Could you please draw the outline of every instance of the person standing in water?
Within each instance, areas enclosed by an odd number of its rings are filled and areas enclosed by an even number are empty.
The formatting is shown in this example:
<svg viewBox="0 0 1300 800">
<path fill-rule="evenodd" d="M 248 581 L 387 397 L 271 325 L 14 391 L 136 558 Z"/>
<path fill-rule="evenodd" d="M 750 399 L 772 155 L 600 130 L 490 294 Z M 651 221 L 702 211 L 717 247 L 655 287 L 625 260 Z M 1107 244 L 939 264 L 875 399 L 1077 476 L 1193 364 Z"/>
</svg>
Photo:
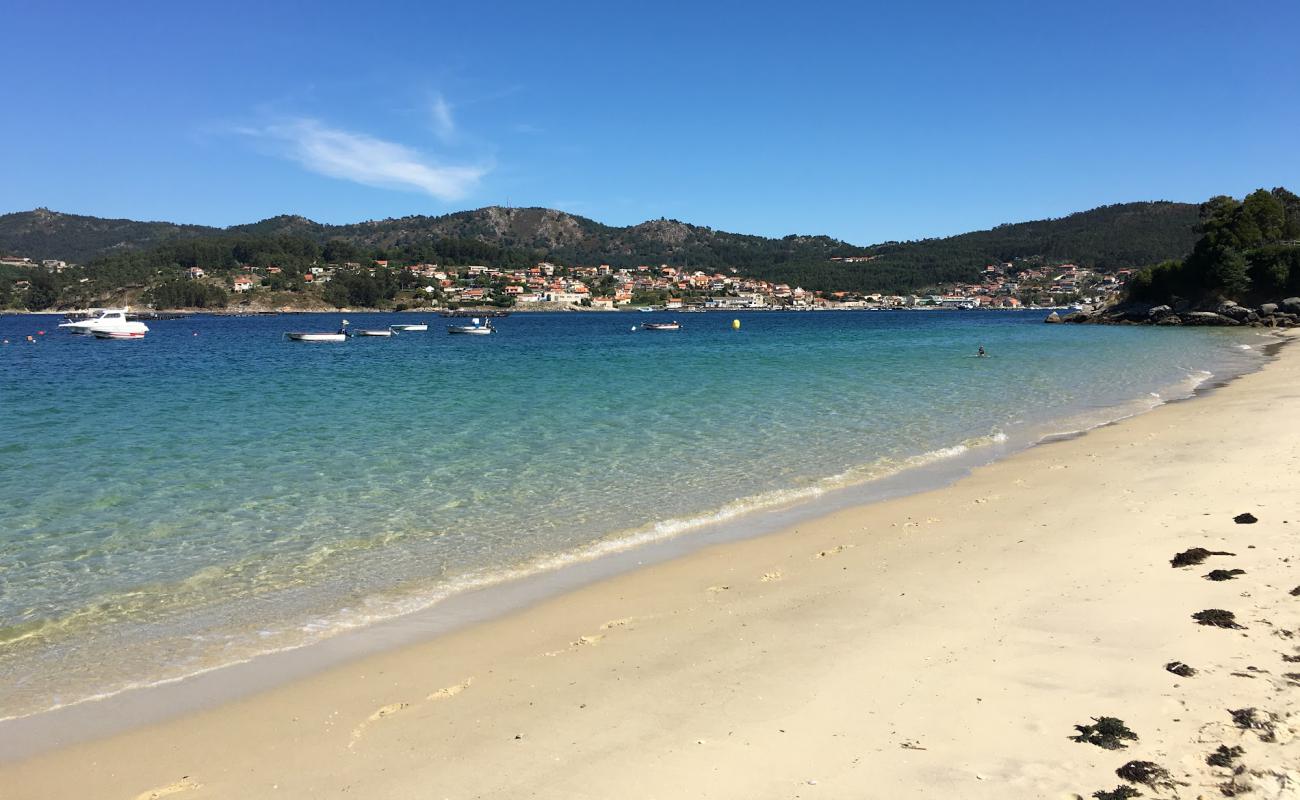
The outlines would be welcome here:
<svg viewBox="0 0 1300 800">
<path fill-rule="evenodd" d="M 978 348 L 978 357 L 986 357 L 987 355 L 985 350 L 981 344 Z"/>
</svg>

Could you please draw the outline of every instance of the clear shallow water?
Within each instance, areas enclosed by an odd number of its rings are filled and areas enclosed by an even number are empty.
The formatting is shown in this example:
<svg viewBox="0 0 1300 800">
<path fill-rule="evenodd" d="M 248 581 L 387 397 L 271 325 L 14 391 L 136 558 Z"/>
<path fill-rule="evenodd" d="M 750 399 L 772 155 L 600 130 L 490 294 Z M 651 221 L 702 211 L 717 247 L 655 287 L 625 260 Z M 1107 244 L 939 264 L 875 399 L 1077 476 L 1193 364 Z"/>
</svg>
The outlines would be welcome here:
<svg viewBox="0 0 1300 800">
<path fill-rule="evenodd" d="M 1186 392 L 1207 374 L 1232 374 L 1257 364 L 1260 336 L 1237 331 L 1041 325 L 1042 313 L 842 313 L 681 314 L 681 333 L 630 332 L 628 328 L 669 315 L 627 314 L 513 315 L 490 337 L 450 337 L 432 315 L 430 332 L 316 345 L 288 343 L 283 331 L 335 328 L 341 315 L 159 321 L 143 342 L 100 341 L 56 333 L 54 317 L 0 317 L 0 407 L 0 719 L 251 658 L 422 607 L 450 594 L 667 536 L 689 536 L 701 526 L 981 448 L 1101 423 Z M 426 318 L 396 315 L 349 315 L 359 328 Z M 35 346 L 22 341 L 39 328 L 48 331 Z M 993 357 L 971 358 L 980 343 Z"/>
</svg>

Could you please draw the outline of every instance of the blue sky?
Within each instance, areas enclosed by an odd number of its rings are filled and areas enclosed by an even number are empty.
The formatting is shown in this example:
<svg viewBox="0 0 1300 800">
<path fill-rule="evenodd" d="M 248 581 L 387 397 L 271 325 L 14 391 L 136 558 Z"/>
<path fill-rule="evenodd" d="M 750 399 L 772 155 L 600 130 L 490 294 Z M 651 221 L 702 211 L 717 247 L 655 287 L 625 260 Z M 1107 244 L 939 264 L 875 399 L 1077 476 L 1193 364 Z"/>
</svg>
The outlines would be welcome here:
<svg viewBox="0 0 1300 800">
<path fill-rule="evenodd" d="M 1143 198 L 1192 201 L 1282 184 L 1300 192 L 1300 4 L 1292 0 L 1162 2 L 604 3 L 74 3 L 0 0 L 7 55 L 0 87 L 0 213 L 44 206 L 71 213 L 227 225 L 289 212 L 332 223 L 505 204 L 556 207 L 619 226 L 661 216 L 748 234 L 826 233 L 859 244 L 949 234 Z"/>
</svg>

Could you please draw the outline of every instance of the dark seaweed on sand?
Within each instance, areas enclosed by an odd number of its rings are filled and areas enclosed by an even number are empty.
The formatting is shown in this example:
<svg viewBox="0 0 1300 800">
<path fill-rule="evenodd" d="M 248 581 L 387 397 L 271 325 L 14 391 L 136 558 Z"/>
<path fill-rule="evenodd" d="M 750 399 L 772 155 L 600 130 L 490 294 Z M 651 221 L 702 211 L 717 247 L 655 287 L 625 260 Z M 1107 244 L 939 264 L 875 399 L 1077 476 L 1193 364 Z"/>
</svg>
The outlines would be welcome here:
<svg viewBox="0 0 1300 800">
<path fill-rule="evenodd" d="M 1300 586 L 1294 588 L 1288 593 L 1292 596 L 1300 597 Z"/>
<path fill-rule="evenodd" d="M 1214 581 L 1224 581 L 1234 579 L 1236 576 L 1246 574 L 1245 570 L 1238 569 L 1225 570 L 1221 569 L 1213 570 L 1204 576 L 1207 580 Z"/>
<path fill-rule="evenodd" d="M 1235 553 L 1220 551 L 1211 551 L 1205 548 L 1195 547 L 1179 553 L 1170 561 L 1171 565 L 1176 568 L 1187 566 L 1198 565 L 1205 561 L 1209 556 L 1235 556 Z"/>
<path fill-rule="evenodd" d="M 1251 513 L 1247 512 L 1238 515 L 1233 518 L 1237 524 L 1254 524 L 1259 520 Z"/>
<path fill-rule="evenodd" d="M 1079 734 L 1069 737 L 1073 742 L 1088 743 L 1110 750 L 1125 749 L 1125 740 L 1137 740 L 1138 736 L 1125 725 L 1123 721 L 1117 718 L 1103 716 L 1098 718 L 1092 718 L 1095 724 L 1089 725 L 1074 725 Z"/>
<path fill-rule="evenodd" d="M 1153 788 L 1172 787 L 1176 785 L 1173 780 L 1171 774 L 1164 768 L 1153 762 L 1136 760 L 1128 762 L 1116 770 L 1117 776 L 1130 783 L 1141 784 Z"/>
<path fill-rule="evenodd" d="M 1244 754 L 1244 749 L 1239 746 L 1234 746 L 1230 748 L 1225 745 L 1220 745 L 1217 750 L 1206 758 L 1206 763 L 1211 766 L 1229 768 L 1233 766 L 1233 762 Z"/>
<path fill-rule="evenodd" d="M 1166 664 L 1165 669 L 1169 672 L 1182 677 L 1192 677 L 1197 673 L 1196 669 L 1180 661 L 1174 661 Z"/>
<path fill-rule="evenodd" d="M 1201 625 L 1218 627 L 1228 629 L 1245 629 L 1242 625 L 1236 623 L 1233 612 L 1220 609 L 1207 609 L 1191 615 Z"/>
<path fill-rule="evenodd" d="M 1140 797 L 1142 794 L 1130 786 L 1124 785 L 1119 785 L 1114 789 L 1109 791 L 1101 790 L 1093 793 L 1092 797 L 1098 800 L 1129 800 L 1132 798 Z"/>
<path fill-rule="evenodd" d="M 1234 723 L 1242 729 L 1255 731 L 1263 742 L 1275 742 L 1276 726 L 1276 719 L 1272 713 L 1251 707 L 1228 711 Z"/>
</svg>

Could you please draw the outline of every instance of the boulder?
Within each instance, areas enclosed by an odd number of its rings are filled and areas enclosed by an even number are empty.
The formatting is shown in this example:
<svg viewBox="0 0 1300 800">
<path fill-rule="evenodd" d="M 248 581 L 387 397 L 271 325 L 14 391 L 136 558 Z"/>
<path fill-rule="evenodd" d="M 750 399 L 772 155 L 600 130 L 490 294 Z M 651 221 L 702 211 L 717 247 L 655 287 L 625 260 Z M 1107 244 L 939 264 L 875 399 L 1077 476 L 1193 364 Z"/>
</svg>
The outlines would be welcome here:
<svg viewBox="0 0 1300 800">
<path fill-rule="evenodd" d="M 1060 321 L 1067 323 L 1082 323 L 1089 322 L 1093 316 L 1089 314 L 1081 311 L 1069 314 Z"/>
<path fill-rule="evenodd" d="M 1277 313 L 1279 309 L 1278 304 L 1272 303 L 1264 303 L 1259 308 L 1259 314 L 1265 316 L 1271 315 Z"/>
<path fill-rule="evenodd" d="M 1168 305 L 1159 305 L 1152 308 L 1148 311 L 1148 317 L 1153 320 L 1159 320 L 1173 314 L 1173 309 Z"/>
<path fill-rule="evenodd" d="M 1044 323 L 1054 324 L 1063 322 L 1060 316 L 1056 311 L 1052 311 L 1044 320 Z"/>
<path fill-rule="evenodd" d="M 1240 305 L 1232 301 L 1226 301 L 1217 306 L 1216 313 L 1226 316 L 1238 321 L 1246 321 L 1255 313 L 1250 309 Z"/>
<path fill-rule="evenodd" d="M 1214 312 L 1196 311 L 1194 312 L 1188 312 L 1182 315 L 1182 323 L 1186 325 L 1209 326 L 1235 326 L 1241 324 L 1236 320 L 1231 318 Z"/>
<path fill-rule="evenodd" d="M 1280 305 L 1285 312 L 1292 313 L 1300 313 L 1300 297 L 1290 297 L 1281 301 Z"/>
<path fill-rule="evenodd" d="M 1182 319 L 1177 315 L 1171 313 L 1156 320 L 1154 324 L 1161 326 L 1180 325 L 1182 324 Z"/>
</svg>

